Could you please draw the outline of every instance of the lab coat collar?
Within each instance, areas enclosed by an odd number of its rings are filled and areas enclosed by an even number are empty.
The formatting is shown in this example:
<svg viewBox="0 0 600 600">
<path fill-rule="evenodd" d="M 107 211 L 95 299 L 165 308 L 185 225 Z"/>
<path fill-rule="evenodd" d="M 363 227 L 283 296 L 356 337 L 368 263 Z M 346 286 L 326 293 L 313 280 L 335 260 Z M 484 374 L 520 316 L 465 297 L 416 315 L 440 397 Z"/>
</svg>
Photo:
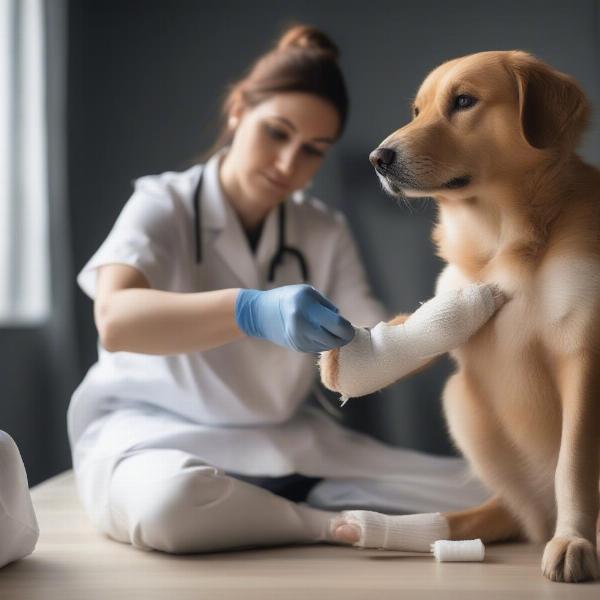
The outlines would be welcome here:
<svg viewBox="0 0 600 600">
<path fill-rule="evenodd" d="M 201 203 L 203 229 L 213 241 L 215 249 L 240 280 L 244 287 L 261 290 L 267 277 L 269 264 L 276 250 L 277 238 L 277 209 L 271 210 L 265 221 L 255 256 L 251 249 L 238 217 L 230 203 L 224 195 L 219 178 L 219 164 L 226 150 L 222 150 L 209 159 L 204 168 Z"/>
<path fill-rule="evenodd" d="M 222 190 L 219 179 L 219 166 L 221 158 L 225 155 L 223 150 L 212 156 L 203 167 L 201 175 L 202 179 L 201 202 L 201 220 L 203 228 L 214 231 L 219 231 L 225 228 L 227 221 L 226 207 L 227 203 Z"/>
</svg>

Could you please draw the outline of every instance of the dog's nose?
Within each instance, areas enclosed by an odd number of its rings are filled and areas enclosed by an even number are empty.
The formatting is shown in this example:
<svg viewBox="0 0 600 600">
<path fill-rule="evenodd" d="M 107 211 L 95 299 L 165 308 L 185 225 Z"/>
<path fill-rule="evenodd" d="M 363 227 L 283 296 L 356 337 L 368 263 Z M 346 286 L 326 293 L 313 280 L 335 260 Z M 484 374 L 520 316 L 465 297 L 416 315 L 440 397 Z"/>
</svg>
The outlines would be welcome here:
<svg viewBox="0 0 600 600">
<path fill-rule="evenodd" d="M 383 167 L 388 166 L 394 162 L 396 156 L 396 152 L 392 149 L 383 147 L 379 147 L 370 153 L 369 158 L 374 167 Z"/>
</svg>

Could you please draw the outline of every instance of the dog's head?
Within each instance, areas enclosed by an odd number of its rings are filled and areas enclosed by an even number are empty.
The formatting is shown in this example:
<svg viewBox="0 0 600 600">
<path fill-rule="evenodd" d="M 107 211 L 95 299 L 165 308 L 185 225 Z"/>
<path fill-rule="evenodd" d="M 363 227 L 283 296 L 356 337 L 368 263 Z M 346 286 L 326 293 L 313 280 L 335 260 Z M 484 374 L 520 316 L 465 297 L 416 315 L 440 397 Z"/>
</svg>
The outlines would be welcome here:
<svg viewBox="0 0 600 600">
<path fill-rule="evenodd" d="M 589 110 L 584 94 L 574 80 L 524 52 L 518 51 L 499 51 L 474 54 L 445 63 L 430 73 L 421 86 L 414 101 L 412 121 L 386 138 L 369 156 L 384 187 L 390 194 L 417 197 L 426 196 L 456 198 L 477 196 L 482 186 L 518 178 L 542 162 L 573 151 L 586 124 Z"/>
</svg>

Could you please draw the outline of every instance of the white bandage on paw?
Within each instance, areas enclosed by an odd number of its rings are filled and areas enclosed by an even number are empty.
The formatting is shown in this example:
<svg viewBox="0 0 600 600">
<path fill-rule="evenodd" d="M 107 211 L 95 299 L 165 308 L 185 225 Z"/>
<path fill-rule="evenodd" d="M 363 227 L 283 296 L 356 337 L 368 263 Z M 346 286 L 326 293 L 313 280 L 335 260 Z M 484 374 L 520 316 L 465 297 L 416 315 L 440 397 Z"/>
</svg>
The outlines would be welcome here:
<svg viewBox="0 0 600 600">
<path fill-rule="evenodd" d="M 464 343 L 485 324 L 506 299 L 495 285 L 475 284 L 458 290 L 449 290 L 441 293 L 425 303 L 402 324 L 396 326 L 381 322 L 372 329 L 357 329 L 353 341 L 339 349 L 338 362 L 337 390 L 345 397 L 359 397 L 381 389 L 395 382 L 405 375 L 425 365 L 431 358 L 448 351 Z"/>
<path fill-rule="evenodd" d="M 435 558 L 439 562 L 479 562 L 484 560 L 485 554 L 485 547 L 481 539 L 463 540 L 458 541 L 438 540 L 431 545 L 431 551 Z"/>
<path fill-rule="evenodd" d="M 410 515 L 390 516 L 376 512 L 361 510 L 343 511 L 332 522 L 330 527 L 334 530 L 341 525 L 350 525 L 356 529 L 360 537 L 353 545 L 362 548 L 378 548 L 392 550 L 430 552 L 431 545 L 437 540 L 449 537 L 449 526 L 446 518 L 439 513 L 414 514 Z"/>
</svg>

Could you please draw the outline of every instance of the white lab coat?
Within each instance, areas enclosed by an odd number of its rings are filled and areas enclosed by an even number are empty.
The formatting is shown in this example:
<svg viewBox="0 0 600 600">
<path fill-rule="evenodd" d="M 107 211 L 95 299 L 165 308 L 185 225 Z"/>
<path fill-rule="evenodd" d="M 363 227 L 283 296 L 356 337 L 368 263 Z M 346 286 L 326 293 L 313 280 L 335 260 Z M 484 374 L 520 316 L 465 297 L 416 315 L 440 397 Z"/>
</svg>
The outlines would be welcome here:
<svg viewBox="0 0 600 600">
<path fill-rule="evenodd" d="M 460 487 L 456 473 L 463 463 L 452 458 L 430 460 L 420 453 L 391 448 L 369 437 L 341 427 L 321 412 L 302 405 L 316 377 L 316 356 L 294 352 L 262 340 L 247 338 L 209 351 L 167 356 L 154 356 L 124 352 L 109 353 L 99 346 L 99 358 L 73 395 L 68 414 L 69 433 L 81 496 L 86 504 L 102 507 L 109 502 L 104 498 L 115 466 L 126 454 L 146 448 L 179 448 L 207 463 L 228 472 L 260 476 L 282 476 L 295 473 L 324 478 L 370 478 L 373 482 L 406 473 L 409 478 L 402 483 L 418 487 L 416 504 L 422 503 L 423 493 L 432 499 L 440 493 L 427 487 L 436 477 L 452 471 L 452 486 Z M 153 288 L 185 293 L 236 287 L 266 289 L 269 263 L 276 250 L 278 238 L 276 209 L 268 215 L 255 256 L 251 251 L 241 225 L 219 187 L 217 154 L 203 168 L 200 164 L 182 173 L 170 172 L 137 180 L 134 191 L 105 242 L 79 273 L 78 283 L 93 300 L 95 293 L 97 267 L 112 263 L 129 264 L 143 273 Z M 288 201 L 286 241 L 305 255 L 310 271 L 310 283 L 336 304 L 343 315 L 358 325 L 373 325 L 385 317 L 382 307 L 371 295 L 357 251 L 344 218 L 315 199 L 300 196 Z M 192 197 L 202 168 L 204 169 L 201 205 L 203 263 L 196 265 Z M 299 264 L 288 256 L 277 272 L 273 287 L 300 282 Z M 340 496 L 333 489 L 330 494 L 332 504 Z M 457 503 L 468 504 L 463 497 Z"/>
<path fill-rule="evenodd" d="M 130 403 L 140 403 L 180 415 L 211 430 L 218 426 L 220 434 L 226 437 L 230 427 L 261 427 L 283 424 L 288 428 L 315 379 L 315 356 L 285 349 L 266 341 L 248 338 L 208 351 L 166 356 L 154 356 L 124 352 L 109 353 L 99 346 L 99 358 L 74 394 L 69 412 L 71 442 L 75 444 L 83 432 L 98 416 Z M 267 218 L 256 254 L 252 254 L 238 219 L 219 188 L 217 154 L 204 167 L 201 208 L 203 262 L 196 265 L 192 197 L 202 166 L 198 165 L 182 173 L 170 173 L 138 179 L 133 193 L 106 240 L 79 274 L 78 281 L 84 291 L 94 299 L 97 267 L 111 263 L 129 264 L 142 272 L 153 288 L 185 293 L 239 287 L 262 289 L 301 282 L 298 262 L 288 256 L 276 273 L 276 281 L 269 287 L 266 282 L 269 263 L 275 252 L 278 240 L 277 211 L 273 209 Z M 343 217 L 314 199 L 297 198 L 288 202 L 286 239 L 288 245 L 299 248 L 305 256 L 310 270 L 310 283 L 331 299 L 352 322 L 371 326 L 383 318 L 383 309 L 372 297 L 354 244 Z M 253 454 L 253 444 L 260 444 L 260 461 L 246 468 L 268 474 L 277 474 L 303 465 L 289 464 L 286 446 L 277 450 L 261 431 L 256 442 L 247 447 L 231 441 L 236 452 Z M 206 449 L 207 458 L 222 467 L 223 458 L 220 452 L 214 453 L 212 441 Z M 322 459 L 316 456 L 311 458 L 319 464 Z"/>
</svg>

